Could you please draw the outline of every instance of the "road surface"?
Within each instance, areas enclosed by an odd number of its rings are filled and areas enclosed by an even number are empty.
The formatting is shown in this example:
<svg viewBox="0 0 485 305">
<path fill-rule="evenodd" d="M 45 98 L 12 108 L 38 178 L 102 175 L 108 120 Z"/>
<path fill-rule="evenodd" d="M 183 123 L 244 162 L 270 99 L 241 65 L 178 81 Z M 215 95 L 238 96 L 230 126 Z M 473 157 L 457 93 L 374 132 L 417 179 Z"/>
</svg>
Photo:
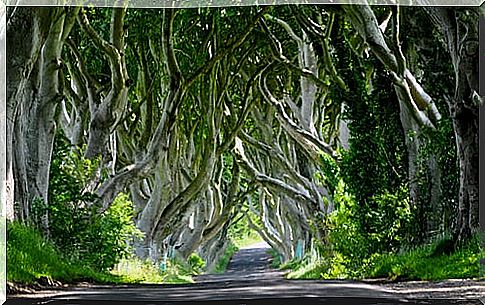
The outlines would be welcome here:
<svg viewBox="0 0 485 305">
<path fill-rule="evenodd" d="M 112 286 L 102 285 L 78 287 L 54 291 L 44 291 L 29 295 L 9 296 L 6 304 L 129 304 L 200 305 L 204 304 L 223 305 L 265 305 L 269 304 L 290 305 L 335 304 L 365 305 L 416 304 L 443 305 L 453 304 L 468 305 L 482 305 L 478 297 L 485 297 L 485 288 L 484 283 L 469 281 L 451 281 L 436 283 L 419 282 L 388 284 L 374 284 L 355 281 L 339 281 L 285 280 L 283 272 L 269 268 L 271 257 L 267 254 L 268 246 L 262 243 L 240 250 L 232 259 L 226 273 L 221 275 L 204 275 L 195 278 L 196 284 L 170 285 L 126 285 Z"/>
</svg>

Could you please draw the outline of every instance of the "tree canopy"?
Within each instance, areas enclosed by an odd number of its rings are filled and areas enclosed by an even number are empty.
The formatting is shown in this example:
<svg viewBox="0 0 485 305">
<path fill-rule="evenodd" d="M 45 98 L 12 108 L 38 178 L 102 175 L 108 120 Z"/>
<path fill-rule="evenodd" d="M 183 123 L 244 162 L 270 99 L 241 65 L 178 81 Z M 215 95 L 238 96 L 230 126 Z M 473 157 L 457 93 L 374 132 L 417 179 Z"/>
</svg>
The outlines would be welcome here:
<svg viewBox="0 0 485 305">
<path fill-rule="evenodd" d="M 134 210 L 126 219 L 132 218 L 144 237 L 133 242 L 137 256 L 157 261 L 174 246 L 181 257 L 188 258 L 195 250 L 208 262 L 222 255 L 230 228 L 243 219 L 288 262 L 297 256 L 300 247 L 309 252 L 316 245 L 333 245 L 336 252 L 365 259 L 375 252 L 397 251 L 405 246 L 422 244 L 436 237 L 449 233 L 454 248 L 471 239 L 478 230 L 478 109 L 484 99 L 478 95 L 478 8 L 372 6 L 366 5 L 285 5 L 179 9 L 151 9 L 58 7 L 42 8 L 9 8 L 7 35 L 7 150 L 8 218 L 37 224 L 47 236 L 67 245 L 59 220 L 79 215 L 78 226 L 83 219 L 103 215 L 115 204 L 119 210 L 125 200 L 133 202 Z M 121 244 L 113 239 L 113 248 Z"/>
</svg>

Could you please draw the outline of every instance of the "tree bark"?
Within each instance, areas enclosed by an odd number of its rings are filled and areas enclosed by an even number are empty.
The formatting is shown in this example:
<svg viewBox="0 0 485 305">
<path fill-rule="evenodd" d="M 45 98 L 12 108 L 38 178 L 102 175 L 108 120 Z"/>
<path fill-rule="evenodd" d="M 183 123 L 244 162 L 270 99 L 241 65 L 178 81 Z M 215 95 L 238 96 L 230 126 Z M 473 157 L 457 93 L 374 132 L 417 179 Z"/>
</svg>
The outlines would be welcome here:
<svg viewBox="0 0 485 305">
<path fill-rule="evenodd" d="M 10 66 L 16 69 L 22 69 L 21 80 L 17 79 L 21 74 L 14 73 L 11 80 L 13 85 L 20 84 L 16 91 L 11 89 L 9 95 L 10 118 L 11 122 L 9 134 L 15 136 L 11 139 L 13 152 L 15 156 L 11 159 L 15 184 L 14 197 L 21 207 L 20 220 L 31 220 L 32 205 L 35 200 L 43 201 L 44 205 L 48 204 L 48 189 L 50 164 L 56 127 L 55 109 L 62 99 L 62 84 L 59 80 L 62 66 L 61 55 L 64 40 L 70 31 L 72 27 L 77 9 L 47 8 L 30 13 L 23 11 L 27 16 L 27 22 L 32 22 L 32 36 L 28 35 L 32 40 L 32 52 L 25 58 L 26 53 L 20 52 L 20 57 L 13 55 Z M 43 208 L 38 220 L 44 232 L 48 235 L 48 216 L 47 209 Z M 18 66 L 21 59 L 27 59 L 25 66 Z M 13 42 L 18 40 L 12 36 Z"/>
<path fill-rule="evenodd" d="M 21 209 L 17 209 L 17 213 L 15 213 L 14 202 L 16 202 L 15 195 L 15 181 L 16 171 L 14 167 L 14 159 L 16 152 L 13 146 L 15 137 L 14 130 L 19 106 L 27 86 L 36 62 L 40 54 L 40 50 L 46 38 L 48 27 L 45 23 L 47 19 L 47 10 L 27 7 L 18 7 L 8 19 L 7 34 L 7 113 L 7 134 L 6 138 L 7 158 L 6 195 L 7 203 L 6 210 L 7 218 L 11 220 L 15 218 L 23 220 L 24 216 Z"/>
<path fill-rule="evenodd" d="M 483 98 L 478 95 L 478 19 L 479 13 L 478 8 L 470 8 L 466 9 L 439 7 L 427 7 L 425 10 L 433 23 L 442 34 L 451 57 L 455 72 L 456 85 L 454 98 L 448 100 L 454 129 L 460 173 L 460 185 L 458 209 L 456 216 L 456 221 L 453 231 L 453 242 L 456 247 L 470 239 L 473 233 L 478 232 L 479 226 L 479 144 L 478 131 L 479 127 L 479 106 L 483 104 Z"/>
</svg>

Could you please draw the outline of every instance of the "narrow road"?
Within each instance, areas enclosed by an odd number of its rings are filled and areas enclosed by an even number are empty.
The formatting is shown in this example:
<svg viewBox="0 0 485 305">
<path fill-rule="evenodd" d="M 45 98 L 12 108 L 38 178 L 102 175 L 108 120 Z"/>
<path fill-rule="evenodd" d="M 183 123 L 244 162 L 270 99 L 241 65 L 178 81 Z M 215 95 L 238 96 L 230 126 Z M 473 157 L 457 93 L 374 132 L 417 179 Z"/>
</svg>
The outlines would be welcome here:
<svg viewBox="0 0 485 305">
<path fill-rule="evenodd" d="M 284 275 L 283 272 L 270 268 L 272 258 L 268 251 L 270 248 L 267 244 L 263 242 L 246 247 L 235 254 L 231 260 L 225 273 L 216 275 L 204 275 L 195 277 L 196 282 L 213 284 L 234 283 L 242 283 L 249 284 L 255 281 L 269 281 L 282 280 Z"/>
<path fill-rule="evenodd" d="M 417 282 L 391 285 L 373 284 L 355 281 L 342 281 L 285 280 L 283 272 L 269 268 L 271 258 L 267 251 L 269 247 L 265 244 L 257 244 L 240 251 L 233 257 L 225 274 L 197 276 L 195 284 L 173 285 L 123 285 L 115 286 L 99 285 L 88 287 L 79 287 L 56 291 L 46 291 L 32 295 L 8 297 L 7 304 L 142 304 L 187 305 L 191 304 L 238 305 L 266 305 L 270 304 L 289 305 L 335 304 L 366 305 L 414 304 L 445 305 L 451 304 L 470 305 L 482 305 L 478 298 L 485 295 L 485 286 L 481 283 L 469 281 L 452 281 L 436 283 Z"/>
</svg>

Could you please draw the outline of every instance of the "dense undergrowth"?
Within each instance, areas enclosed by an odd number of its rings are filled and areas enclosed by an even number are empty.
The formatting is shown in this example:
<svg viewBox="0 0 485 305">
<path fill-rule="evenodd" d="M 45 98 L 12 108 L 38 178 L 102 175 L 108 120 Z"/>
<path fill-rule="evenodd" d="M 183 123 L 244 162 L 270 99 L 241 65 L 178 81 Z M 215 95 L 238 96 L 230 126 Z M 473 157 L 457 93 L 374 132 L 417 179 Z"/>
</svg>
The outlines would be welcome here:
<svg viewBox="0 0 485 305">
<path fill-rule="evenodd" d="M 98 272 L 80 262 L 76 262 L 62 255 L 53 243 L 42 237 L 41 233 L 34 229 L 25 225 L 16 222 L 7 224 L 7 281 L 29 284 L 44 276 L 49 278 L 68 283 L 79 281 L 114 282 L 124 281 L 128 279 L 114 276 L 105 272 Z"/>
<path fill-rule="evenodd" d="M 84 281 L 96 283 L 109 283 L 113 284 L 126 283 L 188 283 L 193 282 L 191 276 L 201 271 L 201 259 L 194 255 L 189 258 L 188 262 L 170 261 L 165 271 L 161 271 L 154 263 L 137 259 L 132 257 L 121 259 L 114 267 L 107 270 L 97 270 L 84 262 L 62 253 L 56 245 L 42 236 L 40 232 L 34 228 L 20 223 L 14 222 L 7 225 L 7 281 L 25 284 L 31 284 L 44 277 L 64 283 L 74 283 Z"/>
<path fill-rule="evenodd" d="M 451 253 L 444 253 L 439 250 L 447 240 L 445 239 L 413 249 L 396 253 L 390 253 L 382 254 L 376 253 L 361 261 L 357 262 L 337 252 L 328 251 L 316 256 L 307 255 L 301 260 L 294 260 L 278 266 L 282 269 L 288 270 L 287 277 L 293 279 L 360 279 L 379 278 L 391 280 L 435 280 L 473 278 L 480 278 L 479 260 L 485 253 L 478 245 L 478 238 L 465 245 Z"/>
<path fill-rule="evenodd" d="M 133 256 L 127 256 L 118 260 L 112 268 L 102 270 L 89 265 L 87 261 L 80 260 L 79 256 L 66 254 L 53 242 L 43 237 L 39 230 L 34 227 L 16 222 L 12 222 L 7 225 L 7 281 L 25 284 L 32 284 L 44 277 L 64 283 L 74 283 L 84 281 L 95 283 L 108 283 L 112 284 L 131 283 L 167 283 L 171 284 L 184 283 L 193 283 L 192 276 L 204 273 L 206 264 L 196 253 L 192 254 L 185 262 L 178 259 L 168 260 L 166 268 L 162 271 L 159 266 L 149 260 L 143 261 Z M 216 264 L 214 273 L 224 273 L 232 257 L 240 248 L 260 241 L 259 237 L 253 232 L 229 242 L 223 255 Z"/>
</svg>

